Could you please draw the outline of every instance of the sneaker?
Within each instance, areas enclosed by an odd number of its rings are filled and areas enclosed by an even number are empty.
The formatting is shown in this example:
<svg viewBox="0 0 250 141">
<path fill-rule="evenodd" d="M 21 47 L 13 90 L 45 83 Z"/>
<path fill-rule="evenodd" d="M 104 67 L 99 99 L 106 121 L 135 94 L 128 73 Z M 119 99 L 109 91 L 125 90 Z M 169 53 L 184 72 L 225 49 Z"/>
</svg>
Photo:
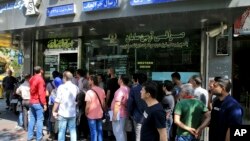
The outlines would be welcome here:
<svg viewBox="0 0 250 141">
<path fill-rule="evenodd" d="M 15 128 L 16 132 L 17 131 L 23 130 L 23 127 L 17 125 Z"/>
</svg>

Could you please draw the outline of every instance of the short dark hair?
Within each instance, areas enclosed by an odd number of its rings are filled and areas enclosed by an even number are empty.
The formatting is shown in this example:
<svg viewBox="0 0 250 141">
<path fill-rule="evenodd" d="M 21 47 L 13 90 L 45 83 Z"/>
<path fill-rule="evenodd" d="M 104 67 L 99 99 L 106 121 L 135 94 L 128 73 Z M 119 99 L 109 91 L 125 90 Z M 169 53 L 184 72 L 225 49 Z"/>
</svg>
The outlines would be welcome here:
<svg viewBox="0 0 250 141">
<path fill-rule="evenodd" d="M 147 75 L 145 73 L 137 72 L 139 73 L 135 73 L 133 74 L 133 78 L 136 82 L 137 80 L 139 84 L 142 84 L 147 81 Z"/>
<path fill-rule="evenodd" d="M 37 66 L 34 67 L 34 72 L 35 74 L 39 74 L 41 72 L 42 68 L 43 67 Z"/>
<path fill-rule="evenodd" d="M 29 74 L 24 74 L 24 79 L 26 80 L 31 78 L 31 75 Z"/>
<path fill-rule="evenodd" d="M 78 69 L 77 68 L 76 73 L 83 77 L 85 77 L 87 74 L 87 70 L 82 69 Z"/>
<path fill-rule="evenodd" d="M 94 84 L 94 85 L 98 86 L 98 79 L 96 75 L 90 75 L 89 78 L 91 80 L 93 80 Z"/>
<path fill-rule="evenodd" d="M 228 92 L 229 93 L 231 89 L 232 85 L 230 79 L 224 78 L 220 78 L 216 81 L 214 82 L 216 82 L 222 87 L 224 87 L 227 93 Z"/>
<path fill-rule="evenodd" d="M 143 85 L 144 88 L 146 92 L 150 93 L 150 94 L 152 98 L 157 98 L 158 91 L 158 87 L 157 83 L 156 83 L 152 81 L 146 81 L 147 82 L 143 83 L 142 87 Z"/>
<path fill-rule="evenodd" d="M 60 73 L 57 71 L 53 71 L 52 73 L 52 77 L 55 78 L 60 76 Z"/>
<path fill-rule="evenodd" d="M 129 77 L 127 75 L 123 74 L 121 75 L 120 76 L 121 81 L 122 80 L 125 85 L 128 85 L 129 81 Z"/>
<path fill-rule="evenodd" d="M 177 72 L 175 72 L 171 74 L 172 79 L 173 78 L 177 78 L 179 81 L 181 78 L 181 77 L 179 73 Z"/>
<path fill-rule="evenodd" d="M 172 90 L 174 86 L 172 82 L 173 81 L 167 80 L 165 80 L 163 84 L 164 88 L 165 86 L 168 91 L 172 91 Z"/>
</svg>

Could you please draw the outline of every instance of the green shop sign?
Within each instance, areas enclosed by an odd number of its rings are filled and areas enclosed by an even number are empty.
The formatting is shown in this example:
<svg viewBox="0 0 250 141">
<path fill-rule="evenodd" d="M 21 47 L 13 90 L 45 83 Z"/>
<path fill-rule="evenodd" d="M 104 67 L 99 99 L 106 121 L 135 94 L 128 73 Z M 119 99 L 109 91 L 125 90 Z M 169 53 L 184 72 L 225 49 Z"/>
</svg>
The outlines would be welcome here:
<svg viewBox="0 0 250 141">
<path fill-rule="evenodd" d="M 53 40 L 49 40 L 47 45 L 48 49 L 67 49 L 74 48 L 74 41 L 71 39 L 51 39 Z"/>
</svg>

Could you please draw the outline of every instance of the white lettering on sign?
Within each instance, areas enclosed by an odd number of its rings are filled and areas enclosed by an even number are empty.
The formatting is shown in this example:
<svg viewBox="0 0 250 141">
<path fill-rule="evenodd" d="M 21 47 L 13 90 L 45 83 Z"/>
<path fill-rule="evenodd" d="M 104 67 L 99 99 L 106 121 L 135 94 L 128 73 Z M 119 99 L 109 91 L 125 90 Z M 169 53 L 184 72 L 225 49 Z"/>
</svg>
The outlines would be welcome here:
<svg viewBox="0 0 250 141">
<path fill-rule="evenodd" d="M 247 133 L 247 130 L 245 129 L 236 129 L 234 133 L 234 136 L 242 136 Z"/>
</svg>

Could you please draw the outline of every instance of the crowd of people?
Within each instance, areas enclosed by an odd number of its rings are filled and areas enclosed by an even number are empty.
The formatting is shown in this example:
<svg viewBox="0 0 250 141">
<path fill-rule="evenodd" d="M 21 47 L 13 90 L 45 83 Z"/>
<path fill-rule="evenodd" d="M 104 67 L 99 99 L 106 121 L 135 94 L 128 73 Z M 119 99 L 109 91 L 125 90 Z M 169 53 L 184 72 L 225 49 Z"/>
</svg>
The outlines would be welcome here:
<svg viewBox="0 0 250 141">
<path fill-rule="evenodd" d="M 12 76 L 12 72 L 9 69 L 8 74 L 3 81 L 3 87 L 5 92 L 6 102 L 6 108 L 10 109 L 10 101 L 13 94 L 20 95 L 18 107 L 19 115 L 17 130 L 27 130 L 27 137 L 28 141 L 35 139 L 39 141 L 43 140 L 43 126 L 46 126 L 50 135 L 48 139 L 63 141 L 68 133 L 71 141 L 81 140 L 104 141 L 104 131 L 109 140 L 112 136 L 118 141 L 125 141 L 129 140 L 142 141 L 198 141 L 202 138 L 205 128 L 209 127 L 209 141 L 228 141 L 230 137 L 230 127 L 242 124 L 243 110 L 241 106 L 230 94 L 232 85 L 229 79 L 222 77 L 216 77 L 209 83 L 209 90 L 202 88 L 202 78 L 198 75 L 190 76 L 189 82 L 185 84 L 181 82 L 181 77 L 178 72 L 174 72 L 171 76 L 172 80 L 165 80 L 162 84 L 149 80 L 146 74 L 140 72 L 132 74 L 132 78 L 124 74 L 117 77 L 114 68 L 108 68 L 107 73 L 108 79 L 106 81 L 103 74 L 88 74 L 87 70 L 78 69 L 75 73 L 66 69 L 62 74 L 56 71 L 52 72 L 53 80 L 46 83 L 43 76 L 45 72 L 40 66 L 34 67 L 34 75 L 26 74 L 21 85 L 15 87 L 17 80 Z"/>
</svg>

